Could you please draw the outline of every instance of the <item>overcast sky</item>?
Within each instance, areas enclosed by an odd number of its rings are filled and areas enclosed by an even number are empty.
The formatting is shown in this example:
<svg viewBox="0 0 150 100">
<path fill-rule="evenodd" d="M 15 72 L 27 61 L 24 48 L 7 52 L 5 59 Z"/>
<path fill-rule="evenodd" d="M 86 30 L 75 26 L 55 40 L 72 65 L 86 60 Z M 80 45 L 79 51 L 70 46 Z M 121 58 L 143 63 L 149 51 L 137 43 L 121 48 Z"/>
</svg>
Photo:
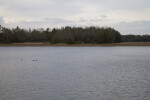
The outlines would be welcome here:
<svg viewBox="0 0 150 100">
<path fill-rule="evenodd" d="M 150 0 L 0 0 L 0 24 L 6 27 L 10 27 L 10 28 L 18 26 L 22 28 L 30 28 L 28 27 L 35 28 L 43 28 L 50 27 L 50 28 L 66 26 L 101 26 L 108 26 L 112 27 L 116 29 L 122 34 L 150 34 Z"/>
</svg>

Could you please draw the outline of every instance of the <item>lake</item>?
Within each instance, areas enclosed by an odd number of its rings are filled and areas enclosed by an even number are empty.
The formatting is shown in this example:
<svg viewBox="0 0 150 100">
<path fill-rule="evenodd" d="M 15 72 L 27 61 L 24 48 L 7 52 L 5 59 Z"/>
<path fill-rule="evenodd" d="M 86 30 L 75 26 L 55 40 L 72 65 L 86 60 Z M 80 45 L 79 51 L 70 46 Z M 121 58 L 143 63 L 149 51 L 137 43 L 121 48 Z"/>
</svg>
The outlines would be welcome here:
<svg viewBox="0 0 150 100">
<path fill-rule="evenodd" d="M 150 47 L 0 47 L 0 100 L 150 100 Z"/>
</svg>

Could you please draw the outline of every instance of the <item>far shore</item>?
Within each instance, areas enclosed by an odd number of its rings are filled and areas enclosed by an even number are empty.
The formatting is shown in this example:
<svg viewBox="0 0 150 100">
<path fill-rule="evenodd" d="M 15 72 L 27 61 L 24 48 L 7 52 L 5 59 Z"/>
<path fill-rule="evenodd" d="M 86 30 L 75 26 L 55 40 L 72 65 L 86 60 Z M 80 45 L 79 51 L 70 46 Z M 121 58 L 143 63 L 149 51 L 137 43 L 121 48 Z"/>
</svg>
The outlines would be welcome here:
<svg viewBox="0 0 150 100">
<path fill-rule="evenodd" d="M 23 43 L 16 43 L 4 44 L 0 44 L 0 46 L 5 46 L 3 47 L 7 46 L 5 47 L 14 46 L 45 46 L 49 47 L 47 46 L 53 47 L 57 47 L 61 46 L 68 47 L 87 47 L 98 46 L 96 47 L 103 46 L 150 46 L 150 42 L 128 42 L 116 43 L 112 43 L 98 44 L 87 44 L 83 43 L 77 44 L 72 44 L 60 43 L 54 44 L 42 42 L 27 42 Z"/>
</svg>

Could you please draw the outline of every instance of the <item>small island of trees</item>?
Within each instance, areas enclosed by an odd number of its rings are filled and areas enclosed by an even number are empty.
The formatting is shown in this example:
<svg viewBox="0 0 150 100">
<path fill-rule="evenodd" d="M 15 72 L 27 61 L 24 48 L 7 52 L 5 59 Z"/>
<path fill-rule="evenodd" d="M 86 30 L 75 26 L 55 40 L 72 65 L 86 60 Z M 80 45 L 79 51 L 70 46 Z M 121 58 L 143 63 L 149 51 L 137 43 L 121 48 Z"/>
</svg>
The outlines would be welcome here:
<svg viewBox="0 0 150 100">
<path fill-rule="evenodd" d="M 53 44 L 60 43 L 74 44 L 83 43 L 101 44 L 104 43 L 111 43 L 130 42 L 150 42 L 150 35 L 122 35 L 116 30 L 110 27 L 88 27 L 84 28 L 80 27 L 74 27 L 66 26 L 66 27 L 50 29 L 48 28 L 44 30 L 45 29 L 27 29 L 29 30 L 18 28 L 20 27 L 13 28 L 11 29 L 3 27 L 0 24 L 0 43 L 14 43 L 33 42 L 49 42 Z"/>
</svg>

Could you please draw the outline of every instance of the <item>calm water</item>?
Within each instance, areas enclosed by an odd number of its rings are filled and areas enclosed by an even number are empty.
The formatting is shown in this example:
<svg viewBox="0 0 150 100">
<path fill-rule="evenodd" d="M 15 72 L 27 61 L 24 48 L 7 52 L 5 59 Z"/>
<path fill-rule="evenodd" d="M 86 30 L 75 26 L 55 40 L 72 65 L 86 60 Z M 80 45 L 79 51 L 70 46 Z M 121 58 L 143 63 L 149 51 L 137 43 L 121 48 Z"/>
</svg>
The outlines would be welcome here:
<svg viewBox="0 0 150 100">
<path fill-rule="evenodd" d="M 0 100 L 150 100 L 150 47 L 0 47 Z"/>
</svg>

